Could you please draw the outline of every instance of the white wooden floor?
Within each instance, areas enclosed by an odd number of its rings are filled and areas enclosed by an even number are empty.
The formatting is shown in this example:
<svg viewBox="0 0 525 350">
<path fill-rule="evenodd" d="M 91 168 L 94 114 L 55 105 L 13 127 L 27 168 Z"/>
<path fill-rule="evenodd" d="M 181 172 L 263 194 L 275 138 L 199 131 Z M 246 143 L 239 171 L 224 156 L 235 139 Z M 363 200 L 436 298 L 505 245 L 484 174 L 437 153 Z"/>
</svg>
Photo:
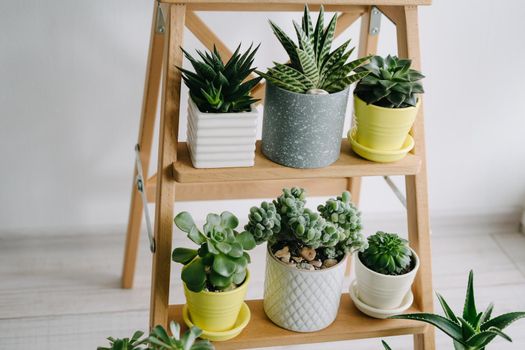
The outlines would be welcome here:
<svg viewBox="0 0 525 350">
<path fill-rule="evenodd" d="M 148 317 L 150 258 L 146 244 L 142 244 L 137 271 L 135 288 L 131 290 L 119 290 L 124 228 L 95 232 L 74 232 L 57 235 L 33 233 L 0 233 L 0 350 L 27 349 L 58 349 L 93 350 L 98 345 L 104 345 L 106 336 L 128 336 L 136 329 L 146 329 Z M 492 300 L 496 305 L 495 314 L 525 309 L 525 237 L 510 225 L 488 225 L 474 221 L 467 225 L 449 223 L 433 227 L 434 288 L 446 296 L 456 310 L 462 305 L 468 269 L 474 268 L 476 273 L 477 300 L 480 308 L 484 308 Z M 379 339 L 293 347 L 285 349 L 381 349 Z M 262 294 L 264 251 L 258 248 L 252 259 L 253 281 L 250 286 L 249 298 L 260 298 Z M 515 339 L 510 345 L 500 341 L 488 349 L 525 349 L 525 320 L 510 327 L 507 333 Z M 174 265 L 172 302 L 181 302 L 182 294 L 178 279 L 179 269 Z M 411 337 L 396 337 L 389 340 L 394 349 L 411 349 Z M 450 342 L 438 332 L 438 349 L 452 349 Z M 180 233 L 176 239 L 176 245 L 185 240 Z M 396 230 L 390 222 L 389 230 Z M 378 227 L 386 227 L 381 223 L 376 223 Z"/>
</svg>

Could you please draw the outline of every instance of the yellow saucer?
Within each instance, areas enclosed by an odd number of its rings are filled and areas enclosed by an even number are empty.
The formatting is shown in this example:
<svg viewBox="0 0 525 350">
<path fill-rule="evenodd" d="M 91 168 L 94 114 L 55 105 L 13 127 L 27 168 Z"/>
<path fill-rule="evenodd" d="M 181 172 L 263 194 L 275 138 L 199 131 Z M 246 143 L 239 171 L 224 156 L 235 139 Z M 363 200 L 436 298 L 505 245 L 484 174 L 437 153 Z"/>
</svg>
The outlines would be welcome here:
<svg viewBox="0 0 525 350">
<path fill-rule="evenodd" d="M 247 304 L 243 303 L 234 327 L 235 328 L 225 331 L 209 331 L 202 329 L 203 333 L 200 337 L 212 341 L 225 341 L 233 338 L 240 334 L 247 325 L 251 317 L 251 313 L 249 308 Z M 182 311 L 184 321 L 188 327 L 194 326 L 191 320 L 191 316 L 188 311 L 187 305 L 184 305 Z"/>
<path fill-rule="evenodd" d="M 348 133 L 348 139 L 351 144 L 353 151 L 359 155 L 364 158 L 372 161 L 385 163 L 388 162 L 393 162 L 404 158 L 409 151 L 414 147 L 415 142 L 411 135 L 407 135 L 407 137 L 401 149 L 392 151 L 385 151 L 372 149 L 364 146 L 360 144 L 355 140 L 356 129 L 354 126 Z"/>
</svg>

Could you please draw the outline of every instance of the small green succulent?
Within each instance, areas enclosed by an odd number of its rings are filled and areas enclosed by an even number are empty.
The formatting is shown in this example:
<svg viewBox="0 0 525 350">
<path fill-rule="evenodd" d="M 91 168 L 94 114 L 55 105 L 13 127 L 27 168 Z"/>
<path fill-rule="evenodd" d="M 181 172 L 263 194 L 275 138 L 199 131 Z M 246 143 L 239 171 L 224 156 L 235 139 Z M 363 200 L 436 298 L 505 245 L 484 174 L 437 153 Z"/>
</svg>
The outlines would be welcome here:
<svg viewBox="0 0 525 350">
<path fill-rule="evenodd" d="M 221 215 L 213 214 L 208 214 L 202 232 L 198 229 L 189 213 L 185 212 L 179 213 L 174 220 L 177 227 L 188 234 L 188 238 L 201 247 L 197 250 L 185 248 L 175 248 L 172 255 L 172 260 L 185 265 L 180 276 L 190 291 L 199 292 L 205 289 L 212 291 L 223 291 L 232 289 L 244 282 L 247 272 L 247 266 L 251 258 L 245 250 L 252 250 L 256 245 L 255 240 L 252 234 L 245 231 L 240 233 L 235 230 L 239 223 L 237 218 L 230 212 L 225 211 Z"/>
<path fill-rule="evenodd" d="M 155 326 L 149 336 L 143 338 L 144 332 L 140 331 L 136 331 L 131 338 L 116 339 L 112 337 L 107 338 L 110 343 L 110 347 L 98 347 L 97 350 L 215 350 L 214 346 L 207 340 L 196 340 L 202 334 L 202 330 L 197 327 L 192 327 L 181 336 L 180 333 L 180 325 L 172 320 L 170 323 L 170 330 L 173 336 L 169 336 L 164 327 L 159 325 Z"/>
<path fill-rule="evenodd" d="M 97 347 L 97 350 L 149 350 L 151 349 L 147 346 L 148 342 L 147 338 L 142 339 L 144 332 L 140 331 L 136 331 L 131 338 L 124 338 L 118 339 L 111 337 L 106 338 L 110 342 L 109 347 Z"/>
<path fill-rule="evenodd" d="M 373 56 L 368 64 L 356 69 L 356 72 L 363 73 L 368 72 L 369 74 L 362 78 L 357 84 L 354 93 L 366 103 L 389 108 L 403 108 L 417 105 L 417 94 L 424 93 L 424 89 L 419 81 L 425 76 L 419 72 L 410 68 L 411 60 L 405 59 L 399 59 L 398 57 L 389 55 L 385 58 L 378 56 Z"/>
<path fill-rule="evenodd" d="M 262 77 L 247 80 L 250 74 L 256 69 L 252 67 L 255 54 L 259 46 L 253 49 L 251 45 L 245 53 L 240 54 L 240 44 L 227 62 L 225 64 L 215 46 L 213 51 L 203 52 L 197 50 L 200 60 L 193 57 L 187 52 L 183 50 L 185 56 L 194 68 L 194 72 L 178 67 L 182 74 L 182 78 L 189 89 L 190 96 L 201 112 L 218 113 L 243 112 L 251 110 L 251 105 L 258 100 L 252 98 L 250 95 L 251 90 L 256 86 Z"/>
<path fill-rule="evenodd" d="M 215 348 L 210 342 L 209 340 L 196 340 L 202 334 L 202 330 L 195 326 L 186 331 L 181 338 L 180 333 L 181 329 L 179 324 L 173 321 L 170 324 L 170 329 L 172 336 L 169 336 L 165 329 L 159 325 L 153 329 L 148 339 L 152 350 L 214 350 Z"/>
<path fill-rule="evenodd" d="M 248 216 L 248 223 L 245 227 L 245 230 L 251 232 L 257 244 L 260 244 L 269 240 L 274 235 L 281 231 L 281 218 L 276 208 L 274 203 L 263 202 L 260 207 L 252 207 Z"/>
<path fill-rule="evenodd" d="M 412 252 L 408 245 L 408 241 L 399 237 L 397 234 L 379 231 L 368 238 L 368 248 L 359 254 L 360 261 L 370 269 L 376 272 L 387 275 L 399 275 L 407 273 L 411 270 L 412 256 Z"/>
<path fill-rule="evenodd" d="M 336 199 L 330 199 L 325 205 L 318 208 L 320 213 L 305 208 L 306 200 L 306 192 L 300 188 L 283 189 L 282 194 L 270 204 L 266 202 L 262 203 L 260 208 L 256 207 L 250 209 L 249 222 L 244 228 L 253 236 L 258 244 L 268 241 L 271 245 L 277 247 L 289 245 L 292 250 L 296 251 L 303 247 L 315 248 L 323 257 L 332 258 L 340 258 L 349 252 L 355 250 L 361 250 L 366 246 L 366 241 L 360 232 L 361 228 L 360 215 L 356 208 L 350 203 L 349 193 L 344 193 Z M 269 211 L 271 211 L 267 225 L 261 224 Z"/>
<path fill-rule="evenodd" d="M 288 64 L 281 64 L 277 63 L 265 73 L 257 71 L 257 73 L 273 84 L 286 90 L 299 93 L 305 93 L 310 90 L 321 89 L 331 93 L 337 92 L 345 89 L 354 82 L 366 76 L 370 72 L 364 71 L 355 74 L 351 74 L 354 70 L 366 61 L 369 57 L 362 58 L 346 63 L 354 49 L 346 50 L 351 40 L 346 41 L 334 51 L 330 52 L 337 22 L 337 14 L 334 15 L 325 30 L 324 21 L 324 10 L 322 6 L 315 27 L 313 25 L 308 6 L 305 7 L 301 25 L 294 21 L 294 25 L 297 36 L 297 44 L 277 25 L 270 21 L 271 28 L 291 59 Z"/>
<path fill-rule="evenodd" d="M 436 327 L 452 338 L 455 350 L 484 350 L 486 346 L 498 336 L 508 341 L 512 341 L 510 337 L 503 332 L 503 329 L 519 319 L 525 318 L 525 312 L 512 312 L 501 315 L 491 319 L 491 317 L 494 305 L 491 303 L 484 312 L 478 312 L 475 302 L 474 289 L 473 283 L 474 275 L 473 271 L 470 270 L 464 307 L 462 316 L 455 315 L 443 297 L 439 294 L 437 294 L 438 299 L 444 311 L 446 317 L 428 313 L 420 313 L 396 315 L 390 318 L 401 319 L 409 319 L 428 323 Z"/>
</svg>

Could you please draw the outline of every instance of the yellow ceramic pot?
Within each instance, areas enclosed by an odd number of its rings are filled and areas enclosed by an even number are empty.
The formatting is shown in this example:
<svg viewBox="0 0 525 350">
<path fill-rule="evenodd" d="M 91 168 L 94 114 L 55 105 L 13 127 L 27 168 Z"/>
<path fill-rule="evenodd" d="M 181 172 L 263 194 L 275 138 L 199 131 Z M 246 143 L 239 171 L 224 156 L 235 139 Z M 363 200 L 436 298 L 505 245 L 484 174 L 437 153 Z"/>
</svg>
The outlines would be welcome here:
<svg viewBox="0 0 525 350">
<path fill-rule="evenodd" d="M 219 332 L 229 330 L 233 328 L 236 322 L 247 291 L 247 287 L 250 275 L 248 271 L 246 277 L 242 285 L 233 290 L 225 292 L 214 292 L 202 291 L 197 293 L 190 291 L 184 284 L 184 291 L 189 312 L 192 322 L 198 327 L 206 331 Z"/>
<path fill-rule="evenodd" d="M 419 99 L 416 107 L 398 108 L 387 108 L 373 105 L 369 105 L 354 94 L 354 109 L 356 132 L 356 141 L 361 145 L 376 150 L 391 151 L 400 150 L 405 142 L 408 134 L 415 120 L 420 103 Z"/>
</svg>

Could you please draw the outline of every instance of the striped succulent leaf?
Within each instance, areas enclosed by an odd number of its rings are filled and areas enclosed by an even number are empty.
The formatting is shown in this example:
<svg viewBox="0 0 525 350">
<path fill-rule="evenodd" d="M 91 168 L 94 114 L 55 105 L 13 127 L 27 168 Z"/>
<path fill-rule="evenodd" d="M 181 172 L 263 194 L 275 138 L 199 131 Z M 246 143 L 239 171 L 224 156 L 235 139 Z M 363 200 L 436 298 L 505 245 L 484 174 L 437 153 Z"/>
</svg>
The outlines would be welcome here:
<svg viewBox="0 0 525 350">
<path fill-rule="evenodd" d="M 333 16 L 326 29 L 324 26 L 324 10 L 322 6 L 314 28 L 308 5 L 305 7 L 303 17 L 300 25 L 294 21 L 294 26 L 297 37 L 297 44 L 287 34 L 274 23 L 270 21 L 270 25 L 274 33 L 289 56 L 290 61 L 287 65 L 277 64 L 266 73 L 256 72 L 269 82 L 289 91 L 304 93 L 312 89 L 321 89 L 331 93 L 343 90 L 369 73 L 357 74 L 350 74 L 370 57 L 366 57 L 347 63 L 347 62 L 354 49 L 347 50 L 350 39 L 331 52 L 331 48 L 334 37 L 337 20 L 337 14 Z"/>
</svg>

